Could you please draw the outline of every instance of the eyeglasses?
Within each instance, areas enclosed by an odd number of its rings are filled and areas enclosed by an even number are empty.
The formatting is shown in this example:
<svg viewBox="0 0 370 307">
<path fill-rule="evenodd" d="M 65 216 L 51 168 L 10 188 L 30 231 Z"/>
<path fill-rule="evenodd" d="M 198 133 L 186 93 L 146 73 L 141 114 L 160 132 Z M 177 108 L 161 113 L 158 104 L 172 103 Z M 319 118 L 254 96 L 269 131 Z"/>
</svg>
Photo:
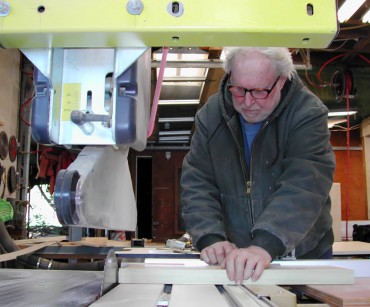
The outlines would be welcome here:
<svg viewBox="0 0 370 307">
<path fill-rule="evenodd" d="M 266 89 L 260 88 L 249 89 L 242 87 L 238 86 L 234 86 L 230 84 L 230 78 L 231 74 L 230 72 L 229 77 L 227 84 L 228 89 L 234 97 L 240 98 L 245 97 L 246 93 L 249 92 L 254 99 L 266 99 L 273 90 L 277 83 L 280 77 L 279 75 L 277 78 L 270 89 Z"/>
</svg>

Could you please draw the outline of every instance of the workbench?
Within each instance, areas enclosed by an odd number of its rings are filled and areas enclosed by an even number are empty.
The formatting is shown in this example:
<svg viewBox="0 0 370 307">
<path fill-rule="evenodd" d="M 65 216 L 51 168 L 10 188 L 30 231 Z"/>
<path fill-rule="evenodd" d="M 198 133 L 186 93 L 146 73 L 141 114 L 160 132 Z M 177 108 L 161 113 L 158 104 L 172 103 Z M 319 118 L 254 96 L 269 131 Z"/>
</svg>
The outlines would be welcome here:
<svg viewBox="0 0 370 307">
<path fill-rule="evenodd" d="M 370 306 L 370 278 L 358 278 L 353 286 L 342 285 L 327 285 L 313 286 L 315 285 L 296 287 L 295 290 L 300 290 L 306 294 L 326 304 L 314 303 L 309 305 L 303 304 L 297 304 L 302 307 L 327 306 L 341 307 L 364 306 Z M 154 285 L 146 284 L 140 285 L 134 284 L 128 285 L 120 284 L 115 288 L 97 301 L 91 306 L 96 307 L 106 307 L 124 306 L 128 305 L 138 307 L 156 306 L 163 285 Z M 177 285 L 173 287 L 171 297 L 171 307 L 186 307 L 190 306 L 194 307 L 201 306 L 224 307 L 230 306 L 222 295 L 215 286 L 205 285 Z M 251 305 L 249 301 L 249 307 L 258 305 Z"/>
<path fill-rule="evenodd" d="M 128 305 L 137 307 L 144 306 L 156 306 L 166 283 L 150 282 L 150 271 L 148 270 L 145 278 L 141 278 L 140 283 L 120 283 L 113 289 L 99 299 L 104 272 L 80 271 L 67 271 L 12 269 L 0 269 L 0 306 L 43 306 L 95 306 L 117 306 Z M 225 284 L 224 288 L 238 296 L 243 296 L 243 302 L 246 302 L 245 292 L 251 290 L 258 293 L 268 293 L 267 296 L 278 295 L 291 303 L 276 306 L 301 306 L 308 307 L 308 305 L 297 305 L 296 294 L 292 300 L 290 291 L 294 290 L 307 296 L 330 305 L 314 304 L 309 306 L 327 306 L 343 307 L 348 306 L 370 306 L 370 276 L 362 277 L 369 274 L 370 266 L 370 260 L 346 260 L 333 260 L 284 261 L 284 265 L 298 266 L 303 264 L 314 265 L 317 271 L 317 264 L 336 267 L 353 268 L 355 278 L 353 284 L 332 285 L 322 284 L 296 285 L 292 286 L 251 283 L 244 285 L 250 290 L 245 290 L 230 283 Z M 230 305 L 226 296 L 217 286 L 200 282 L 202 284 L 191 284 L 181 283 L 173 284 L 170 297 L 171 301 L 171 307 L 188 306 L 203 306 L 205 301 L 214 307 L 239 306 L 272 306 L 269 305 Z M 161 259 L 168 262 L 184 261 L 184 259 Z M 158 263 L 160 258 L 150 258 L 145 261 Z M 201 261 L 194 259 L 188 259 L 185 261 Z M 199 282 L 199 278 L 195 278 L 195 282 Z M 273 262 L 279 264 L 282 262 Z M 303 279 L 308 277 L 302 276 Z"/>
<path fill-rule="evenodd" d="M 150 270 L 147 270 L 139 282 L 127 283 L 123 280 L 113 289 L 99 299 L 104 272 L 80 271 L 53 271 L 14 269 L 0 269 L 0 306 L 24 306 L 25 301 L 29 306 L 86 306 L 90 304 L 94 306 L 121 306 L 126 303 L 136 307 L 145 306 L 156 306 L 167 282 L 157 282 L 150 279 Z M 311 306 L 333 306 L 337 307 L 354 306 L 370 306 L 370 259 L 347 259 L 352 256 L 366 258 L 370 253 L 370 243 L 351 241 L 346 242 L 336 242 L 333 247 L 334 260 L 314 260 L 274 261 L 272 265 L 313 266 L 331 266 L 353 270 L 355 278 L 353 284 L 307 284 L 281 285 L 277 284 L 271 285 L 247 284 L 248 290 L 234 286 L 226 281 L 224 287 L 238 296 L 243 296 L 242 302 L 248 300 L 244 296 L 251 289 L 260 293 L 268 293 L 268 297 L 282 290 L 284 300 L 293 301 L 291 306 L 296 306 L 299 293 L 329 305 L 314 304 Z M 113 249 L 122 263 L 133 264 L 170 264 L 181 265 L 184 261 L 193 262 L 199 262 L 199 252 L 175 250 L 167 248 L 162 245 L 149 244 L 144 247 L 130 247 L 128 242 L 113 244 L 107 247 L 108 242 L 95 244 L 97 246 L 70 246 L 62 244 L 47 246 L 34 253 L 45 258 L 51 255 L 53 259 L 63 258 L 104 259 L 109 250 Z M 221 288 L 200 282 L 200 275 L 193 278 L 197 284 L 174 283 L 171 288 L 171 306 L 201 306 L 197 303 L 205 301 L 214 307 L 232 306 Z M 294 291 L 294 300 L 292 300 L 290 291 Z M 92 242 L 82 242 L 78 244 L 91 244 Z M 288 307 L 286 302 L 281 306 Z M 263 288 L 252 288 L 258 286 Z"/>
</svg>

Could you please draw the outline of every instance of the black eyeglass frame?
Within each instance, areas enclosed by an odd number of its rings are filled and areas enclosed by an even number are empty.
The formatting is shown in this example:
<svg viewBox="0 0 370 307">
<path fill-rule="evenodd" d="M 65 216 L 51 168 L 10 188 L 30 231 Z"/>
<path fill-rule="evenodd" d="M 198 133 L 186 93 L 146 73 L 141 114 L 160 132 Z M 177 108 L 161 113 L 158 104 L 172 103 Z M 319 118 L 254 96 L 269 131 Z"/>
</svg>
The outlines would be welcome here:
<svg viewBox="0 0 370 307">
<path fill-rule="evenodd" d="M 281 76 L 278 76 L 274 82 L 270 89 L 258 88 L 249 89 L 239 86 L 231 85 L 230 83 L 231 71 L 228 75 L 228 80 L 226 85 L 232 96 L 238 97 L 240 98 L 245 97 L 247 92 L 249 92 L 254 99 L 258 99 L 262 100 L 263 99 L 267 99 L 267 98 L 273 90 L 279 80 Z M 230 89 L 234 87 L 235 89 L 236 87 L 244 91 L 244 95 L 240 96 L 233 95 L 233 94 Z M 265 91 L 266 92 L 266 96 L 264 97 L 256 97 L 253 95 L 253 91 L 259 91 L 261 92 Z"/>
</svg>

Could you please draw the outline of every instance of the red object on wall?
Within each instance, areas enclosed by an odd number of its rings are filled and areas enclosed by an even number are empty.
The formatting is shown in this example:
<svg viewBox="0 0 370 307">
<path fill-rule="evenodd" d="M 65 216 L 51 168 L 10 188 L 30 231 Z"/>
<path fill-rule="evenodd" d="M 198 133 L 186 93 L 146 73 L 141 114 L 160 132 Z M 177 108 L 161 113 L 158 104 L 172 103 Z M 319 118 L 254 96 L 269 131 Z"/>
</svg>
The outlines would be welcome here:
<svg viewBox="0 0 370 307">
<path fill-rule="evenodd" d="M 49 178 L 50 192 L 52 195 L 54 192 L 55 182 L 58 172 L 63 169 L 67 169 L 70 164 L 76 159 L 77 155 L 70 152 L 66 149 L 62 149 L 57 147 L 42 147 L 40 150 L 40 155 L 39 172 L 38 177 L 43 178 Z"/>
</svg>

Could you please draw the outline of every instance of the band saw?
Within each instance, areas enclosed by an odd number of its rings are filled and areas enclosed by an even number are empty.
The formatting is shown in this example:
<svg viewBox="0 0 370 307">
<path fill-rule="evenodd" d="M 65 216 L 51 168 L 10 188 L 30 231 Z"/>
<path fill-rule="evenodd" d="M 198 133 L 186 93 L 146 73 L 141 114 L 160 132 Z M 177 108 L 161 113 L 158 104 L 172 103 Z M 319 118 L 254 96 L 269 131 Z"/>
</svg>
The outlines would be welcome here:
<svg viewBox="0 0 370 307">
<path fill-rule="evenodd" d="M 69 168 L 58 173 L 55 196 L 58 217 L 63 225 L 112 229 L 134 230 L 136 226 L 136 213 L 135 198 L 127 162 L 127 155 L 130 148 L 140 151 L 145 148 L 150 110 L 150 89 L 151 47 L 208 46 L 284 46 L 292 48 L 326 48 L 338 32 L 336 13 L 336 1 L 270 1 L 234 0 L 214 4 L 204 0 L 169 1 L 165 0 L 148 1 L 86 0 L 73 1 L 39 0 L 9 0 L 0 2 L 0 45 L 4 48 L 18 48 L 35 66 L 34 78 L 35 88 L 32 115 L 32 136 L 40 144 L 84 147 L 79 156 Z M 358 275 L 359 269 L 352 266 L 327 262 L 332 269 L 305 267 L 306 273 L 298 273 L 302 281 L 297 279 L 283 280 L 288 271 L 280 272 L 269 280 L 269 276 L 280 270 L 266 270 L 258 284 L 231 285 L 227 280 L 224 270 L 199 267 L 194 271 L 184 266 L 180 269 L 175 263 L 169 271 L 168 264 L 123 264 L 121 268 L 114 266 L 108 271 L 90 275 L 93 280 L 111 276 L 116 287 L 107 292 L 92 305 L 107 306 L 130 304 L 137 306 L 205 306 L 297 306 L 296 295 L 276 285 L 298 285 L 317 284 L 319 280 L 330 277 L 327 283 L 354 287 L 367 276 Z M 17 274 L 25 279 L 29 271 L 1 270 L 0 274 L 10 280 Z M 60 281 L 74 272 L 41 272 L 44 281 L 46 273 Z M 110 196 L 109 203 L 102 208 L 105 194 Z M 114 256 L 110 254 L 107 263 L 114 263 Z M 312 306 L 328 306 L 323 303 Z M 368 266 L 368 261 L 360 265 Z"/>
</svg>

